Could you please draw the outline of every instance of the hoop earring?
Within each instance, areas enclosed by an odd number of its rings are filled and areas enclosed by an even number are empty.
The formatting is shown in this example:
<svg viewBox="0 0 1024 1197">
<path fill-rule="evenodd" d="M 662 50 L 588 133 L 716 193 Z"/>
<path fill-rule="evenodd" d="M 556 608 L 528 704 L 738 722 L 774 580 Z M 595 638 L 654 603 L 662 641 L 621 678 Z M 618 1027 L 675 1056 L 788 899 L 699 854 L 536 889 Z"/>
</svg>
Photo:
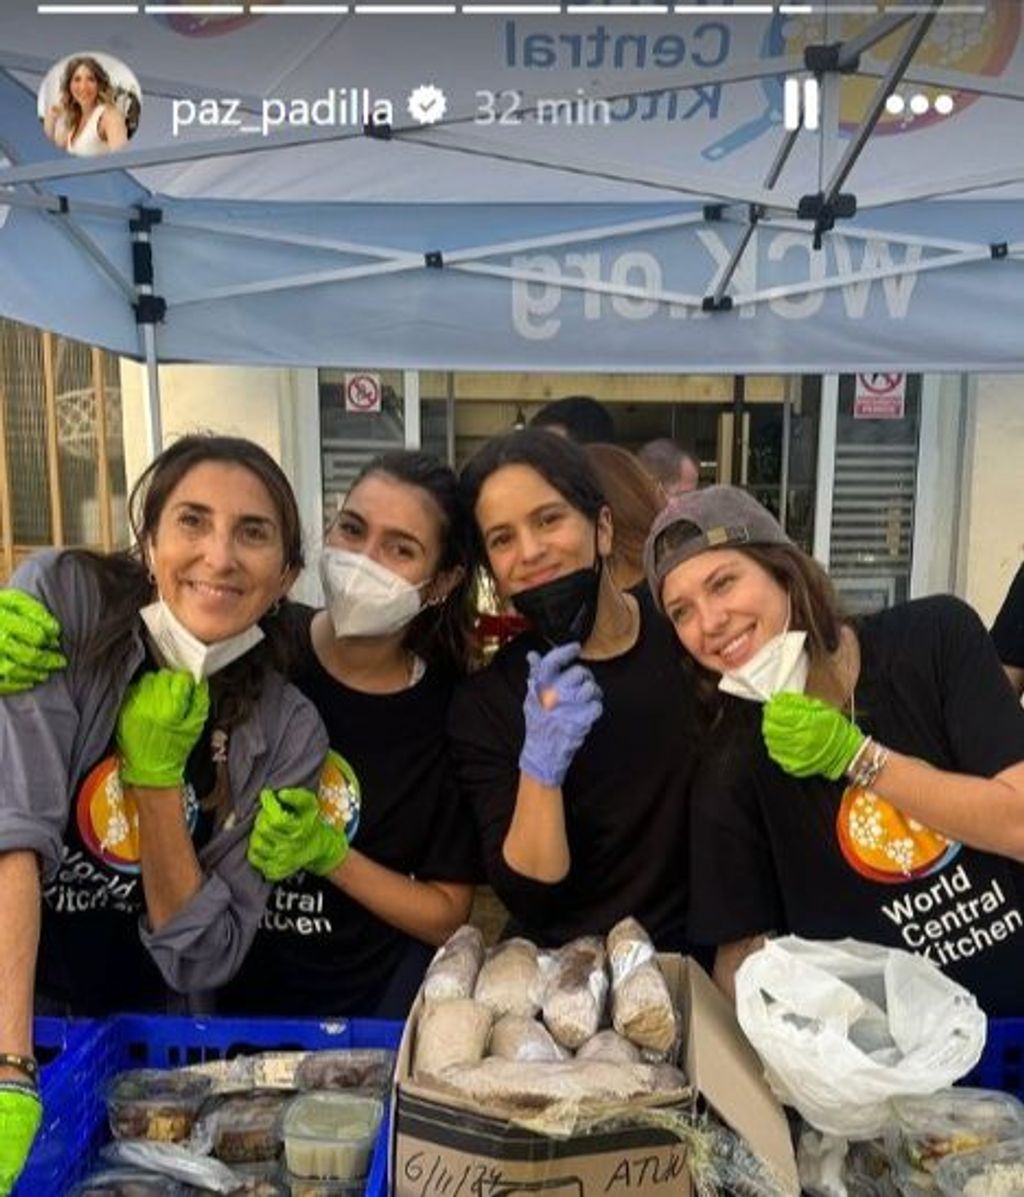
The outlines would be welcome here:
<svg viewBox="0 0 1024 1197">
<path fill-rule="evenodd" d="M 282 599 L 278 598 L 274 602 L 269 609 L 268 614 L 270 617 L 274 617 L 278 615 L 281 609 Z"/>
</svg>

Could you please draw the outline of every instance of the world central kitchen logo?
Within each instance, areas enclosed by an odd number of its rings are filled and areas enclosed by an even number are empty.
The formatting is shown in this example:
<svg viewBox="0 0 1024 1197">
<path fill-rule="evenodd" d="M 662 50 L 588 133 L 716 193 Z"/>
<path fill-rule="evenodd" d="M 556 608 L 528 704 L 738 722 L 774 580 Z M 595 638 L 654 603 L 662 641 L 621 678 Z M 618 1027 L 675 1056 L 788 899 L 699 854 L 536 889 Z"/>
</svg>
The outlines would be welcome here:
<svg viewBox="0 0 1024 1197">
<path fill-rule="evenodd" d="M 676 25 L 626 27 L 601 21 L 589 27 L 562 27 L 559 32 L 542 31 L 511 18 L 504 23 L 502 49 L 505 68 L 537 73 L 537 89 L 573 94 L 578 81 L 590 88 L 614 89 L 616 76 L 633 81 L 638 71 L 657 78 L 659 86 L 637 93 L 627 87 L 609 104 L 607 123 L 708 121 L 714 134 L 700 149 L 705 160 L 720 161 L 782 127 L 785 116 L 785 76 L 808 46 L 826 41 L 823 15 L 777 13 L 761 25 L 747 18 L 714 18 Z M 1014 3 L 988 6 L 983 12 L 944 12 L 935 19 L 914 58 L 913 68 L 993 77 L 1001 75 L 1016 50 L 1021 31 L 1022 7 Z M 874 132 L 885 135 L 915 132 L 941 120 L 947 123 L 977 100 L 978 94 L 907 84 L 930 99 L 928 111 L 918 116 L 907 106 L 901 114 L 884 113 Z M 858 127 L 874 95 L 878 79 L 849 76 L 842 81 L 840 127 L 847 136 Z M 781 73 L 754 82 L 728 83 L 729 67 L 778 59 Z M 828 40 L 848 40 L 864 32 L 875 17 L 847 13 Z M 906 32 L 900 28 L 869 51 L 870 62 L 885 66 L 899 49 Z M 932 102 L 941 91 L 954 96 L 953 116 L 939 116 Z M 682 70 L 696 79 L 687 89 L 670 88 Z"/>
</svg>

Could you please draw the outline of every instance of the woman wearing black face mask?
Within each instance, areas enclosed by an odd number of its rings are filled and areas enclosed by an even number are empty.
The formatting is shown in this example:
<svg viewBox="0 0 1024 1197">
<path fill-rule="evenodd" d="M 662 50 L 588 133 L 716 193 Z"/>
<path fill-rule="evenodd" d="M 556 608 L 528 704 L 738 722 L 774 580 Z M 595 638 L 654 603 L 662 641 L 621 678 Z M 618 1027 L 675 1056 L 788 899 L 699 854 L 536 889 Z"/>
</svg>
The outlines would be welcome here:
<svg viewBox="0 0 1024 1197">
<path fill-rule="evenodd" d="M 662 950 L 685 950 L 687 806 L 695 752 L 694 703 L 679 663 L 679 651 L 654 611 L 645 585 L 624 593 L 616 588 L 606 564 L 614 540 L 611 516 L 591 467 L 579 446 L 542 430 L 529 429 L 490 441 L 464 469 L 460 482 L 463 500 L 476 519 L 479 564 L 491 573 L 499 595 L 532 621 L 532 630 L 518 637 L 457 692 L 449 722 L 457 779 L 476 810 L 489 881 L 510 910 L 515 928 L 541 943 L 557 944 L 584 933 L 603 933 L 628 913 L 639 917 Z"/>
</svg>

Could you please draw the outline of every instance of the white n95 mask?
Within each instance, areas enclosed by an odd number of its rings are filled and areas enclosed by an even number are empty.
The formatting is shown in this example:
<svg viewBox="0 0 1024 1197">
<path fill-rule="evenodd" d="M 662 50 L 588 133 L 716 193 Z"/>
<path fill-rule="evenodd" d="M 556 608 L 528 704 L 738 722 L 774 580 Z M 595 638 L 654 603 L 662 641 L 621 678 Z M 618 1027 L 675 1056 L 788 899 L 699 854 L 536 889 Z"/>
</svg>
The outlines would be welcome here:
<svg viewBox="0 0 1024 1197">
<path fill-rule="evenodd" d="M 139 614 L 150 634 L 157 652 L 166 667 L 190 673 L 197 682 L 221 670 L 246 653 L 264 638 L 263 630 L 254 624 L 244 631 L 220 641 L 207 644 L 191 633 L 174 615 L 164 600 L 160 600 L 141 609 Z"/>
<path fill-rule="evenodd" d="M 765 703 L 777 693 L 783 691 L 802 693 L 805 689 L 809 668 L 809 655 L 805 647 L 806 633 L 785 631 L 766 642 L 751 659 L 738 669 L 723 674 L 719 683 L 719 690 L 749 701 Z"/>
<path fill-rule="evenodd" d="M 406 627 L 422 609 L 420 589 L 365 555 L 341 549 L 325 548 L 320 559 L 320 574 L 327 608 L 337 637 L 359 637 L 391 635 Z"/>
</svg>

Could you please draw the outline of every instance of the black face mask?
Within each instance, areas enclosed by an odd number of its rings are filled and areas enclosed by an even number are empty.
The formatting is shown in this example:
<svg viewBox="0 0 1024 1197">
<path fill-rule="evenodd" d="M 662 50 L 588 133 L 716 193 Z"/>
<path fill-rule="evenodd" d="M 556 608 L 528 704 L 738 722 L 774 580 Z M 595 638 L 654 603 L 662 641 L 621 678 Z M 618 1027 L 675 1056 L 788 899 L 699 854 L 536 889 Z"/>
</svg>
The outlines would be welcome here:
<svg viewBox="0 0 1024 1197">
<path fill-rule="evenodd" d="M 597 614 L 601 565 L 601 558 L 597 557 L 594 565 L 573 572 L 516 594 L 512 600 L 517 611 L 528 619 L 535 630 L 545 639 L 555 646 L 573 642 L 584 643 L 593 630 Z"/>
</svg>

